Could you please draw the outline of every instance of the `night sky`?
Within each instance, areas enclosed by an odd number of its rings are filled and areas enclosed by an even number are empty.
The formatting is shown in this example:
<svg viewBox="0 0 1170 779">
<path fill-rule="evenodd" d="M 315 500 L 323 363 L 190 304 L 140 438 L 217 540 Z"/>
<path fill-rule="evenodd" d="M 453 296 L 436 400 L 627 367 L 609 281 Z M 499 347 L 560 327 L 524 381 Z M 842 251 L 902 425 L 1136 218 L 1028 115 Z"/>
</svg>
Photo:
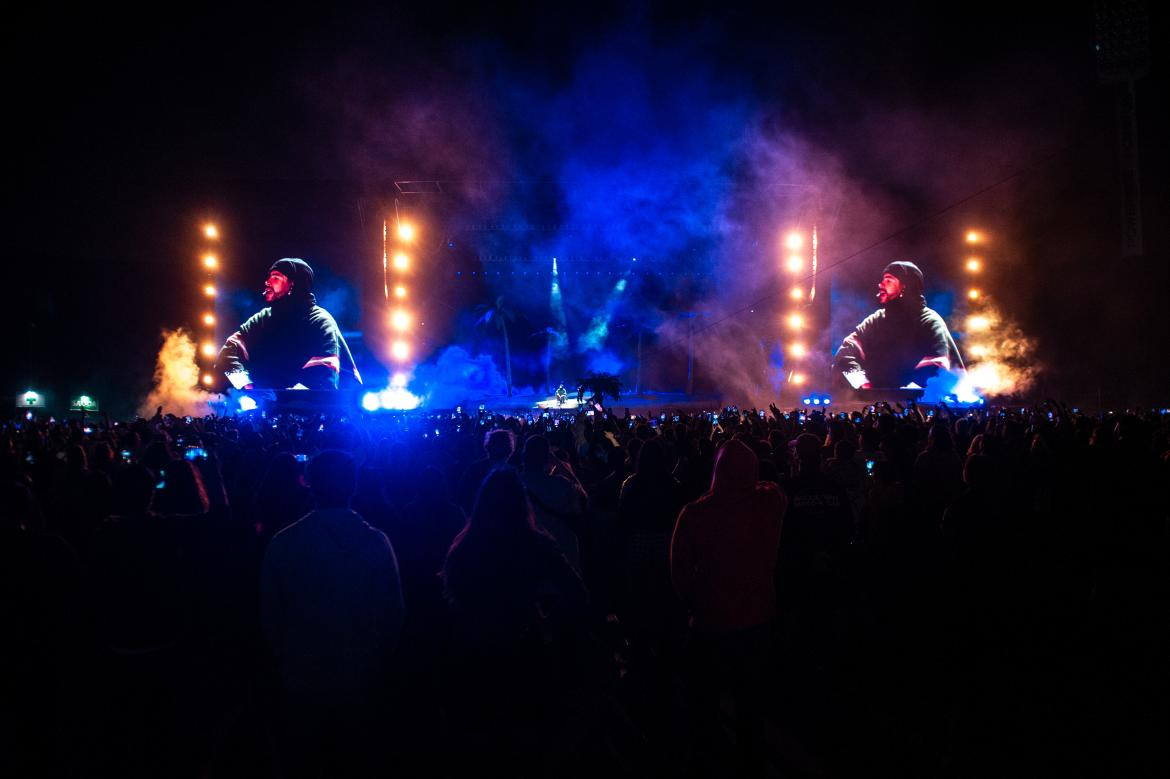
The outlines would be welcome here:
<svg viewBox="0 0 1170 779">
<path fill-rule="evenodd" d="M 1160 363 L 1167 275 L 1167 170 L 1166 15 L 1150 8 L 1150 70 L 1136 81 L 1143 196 L 1144 257 L 1122 257 L 1116 86 L 1099 83 L 1092 3 L 1073 3 L 1046 14 L 1015 4 L 852 9 L 814 2 L 762 12 L 672 4 L 594 3 L 579 9 L 455 8 L 428 3 L 366 10 L 243 12 L 233 8 L 187 7 L 179 17 L 101 8 L 17 12 L 10 20 L 7 59 L 12 217 L 3 250 L 16 278 L 10 350 L 0 384 L 8 396 L 32 386 L 59 395 L 88 391 L 127 412 L 147 393 L 162 330 L 193 322 L 199 310 L 199 225 L 212 218 L 223 230 L 224 310 L 255 311 L 264 272 L 280 256 L 302 256 L 316 265 L 343 329 L 369 331 L 380 280 L 380 228 L 401 180 L 447 181 L 444 198 L 399 197 L 401 207 L 430 227 L 423 244 L 431 264 L 444 270 L 425 299 L 434 350 L 463 335 L 469 309 L 500 289 L 450 282 L 450 268 L 476 269 L 479 255 L 615 257 L 637 254 L 693 272 L 689 305 L 717 301 L 741 329 L 740 304 L 768 291 L 762 276 L 728 272 L 757 262 L 752 248 L 777 215 L 775 181 L 813 181 L 828 196 L 824 256 L 838 267 L 843 299 L 867 293 L 884 263 L 899 256 L 919 259 L 936 291 L 958 288 L 961 231 L 975 225 L 996 235 L 996 301 L 1032 340 L 1040 372 L 1030 393 L 1107 404 L 1167 401 L 1166 370 Z M 517 302 L 536 326 L 548 282 Z M 499 223 L 554 226 L 513 235 L 472 228 Z M 671 297 L 659 295 L 657 316 L 667 316 Z"/>
</svg>

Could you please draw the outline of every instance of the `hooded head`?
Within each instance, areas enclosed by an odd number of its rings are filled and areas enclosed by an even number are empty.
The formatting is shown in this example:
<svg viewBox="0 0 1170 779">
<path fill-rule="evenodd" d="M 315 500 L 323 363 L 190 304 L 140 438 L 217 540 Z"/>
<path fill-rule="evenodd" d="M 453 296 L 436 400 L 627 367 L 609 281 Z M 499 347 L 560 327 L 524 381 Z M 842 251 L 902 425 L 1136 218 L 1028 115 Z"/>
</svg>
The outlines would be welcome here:
<svg viewBox="0 0 1170 779">
<path fill-rule="evenodd" d="M 879 284 L 879 298 L 885 306 L 897 300 L 903 300 L 924 303 L 924 279 L 922 271 L 914 263 L 907 261 L 895 261 L 888 264 L 883 271 L 882 280 Z M 888 276 L 897 281 L 898 291 L 893 293 L 892 286 L 886 278 Z"/>
<path fill-rule="evenodd" d="M 283 299 L 304 301 L 312 299 L 312 290 L 314 278 L 313 268 L 301 258 L 282 258 L 274 263 L 269 270 L 269 279 L 265 285 L 265 296 L 267 301 L 271 303 Z M 288 283 L 287 291 L 278 288 L 282 283 L 278 280 L 273 280 L 272 276 L 274 272 L 283 275 Z"/>
<path fill-rule="evenodd" d="M 721 496 L 740 493 L 754 488 L 759 479 L 759 460 L 751 448 L 741 441 L 733 439 L 724 444 L 716 455 L 710 493 Z"/>
</svg>

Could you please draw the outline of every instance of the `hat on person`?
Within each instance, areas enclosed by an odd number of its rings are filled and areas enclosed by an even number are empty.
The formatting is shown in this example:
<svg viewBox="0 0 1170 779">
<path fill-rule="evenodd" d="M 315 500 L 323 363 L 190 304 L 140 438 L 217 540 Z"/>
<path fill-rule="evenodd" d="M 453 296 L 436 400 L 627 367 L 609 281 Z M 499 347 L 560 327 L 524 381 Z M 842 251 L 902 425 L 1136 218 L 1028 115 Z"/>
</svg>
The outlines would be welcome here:
<svg viewBox="0 0 1170 779">
<path fill-rule="evenodd" d="M 290 279 L 293 283 L 294 294 L 306 294 L 312 291 L 314 276 L 313 268 L 305 261 L 299 258 L 281 258 L 270 267 L 269 272 L 278 271 Z"/>
<path fill-rule="evenodd" d="M 907 261 L 895 261 L 888 264 L 883 271 L 883 275 L 888 274 L 899 280 L 907 293 L 920 295 L 924 294 L 924 277 L 922 272 L 914 263 Z"/>
</svg>

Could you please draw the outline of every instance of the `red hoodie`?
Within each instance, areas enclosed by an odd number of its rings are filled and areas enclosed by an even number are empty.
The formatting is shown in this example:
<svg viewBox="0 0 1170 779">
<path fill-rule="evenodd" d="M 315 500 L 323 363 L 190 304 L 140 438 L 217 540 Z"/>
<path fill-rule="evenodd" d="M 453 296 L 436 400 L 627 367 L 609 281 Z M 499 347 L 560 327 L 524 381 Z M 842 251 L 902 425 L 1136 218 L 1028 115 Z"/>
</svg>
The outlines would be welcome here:
<svg viewBox="0 0 1170 779">
<path fill-rule="evenodd" d="M 743 629 L 767 623 L 775 614 L 775 572 L 782 523 L 788 502 L 775 483 L 758 481 L 759 461 L 749 447 L 740 441 L 731 440 L 716 455 L 711 488 L 704 496 L 684 507 L 677 521 L 671 545 L 671 574 L 675 590 L 691 610 L 693 628 L 702 632 L 719 632 Z"/>
</svg>

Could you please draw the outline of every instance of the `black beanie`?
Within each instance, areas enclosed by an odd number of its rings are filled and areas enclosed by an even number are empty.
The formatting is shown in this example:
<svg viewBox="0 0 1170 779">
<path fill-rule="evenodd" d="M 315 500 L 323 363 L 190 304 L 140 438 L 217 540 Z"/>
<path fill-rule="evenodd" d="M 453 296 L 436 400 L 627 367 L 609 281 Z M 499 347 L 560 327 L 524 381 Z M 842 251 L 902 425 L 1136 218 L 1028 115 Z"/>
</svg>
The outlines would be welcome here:
<svg viewBox="0 0 1170 779">
<path fill-rule="evenodd" d="M 307 262 L 298 258 L 283 258 L 275 262 L 268 271 L 277 271 L 285 275 L 294 284 L 293 295 L 298 296 L 303 296 L 308 294 L 312 291 L 314 276 L 313 270 Z"/>
<path fill-rule="evenodd" d="M 905 289 L 905 294 L 916 295 L 924 295 L 924 278 L 922 272 L 914 263 L 907 261 L 895 261 L 888 264 L 884 270 L 883 275 L 888 274 L 899 280 Z"/>
</svg>

